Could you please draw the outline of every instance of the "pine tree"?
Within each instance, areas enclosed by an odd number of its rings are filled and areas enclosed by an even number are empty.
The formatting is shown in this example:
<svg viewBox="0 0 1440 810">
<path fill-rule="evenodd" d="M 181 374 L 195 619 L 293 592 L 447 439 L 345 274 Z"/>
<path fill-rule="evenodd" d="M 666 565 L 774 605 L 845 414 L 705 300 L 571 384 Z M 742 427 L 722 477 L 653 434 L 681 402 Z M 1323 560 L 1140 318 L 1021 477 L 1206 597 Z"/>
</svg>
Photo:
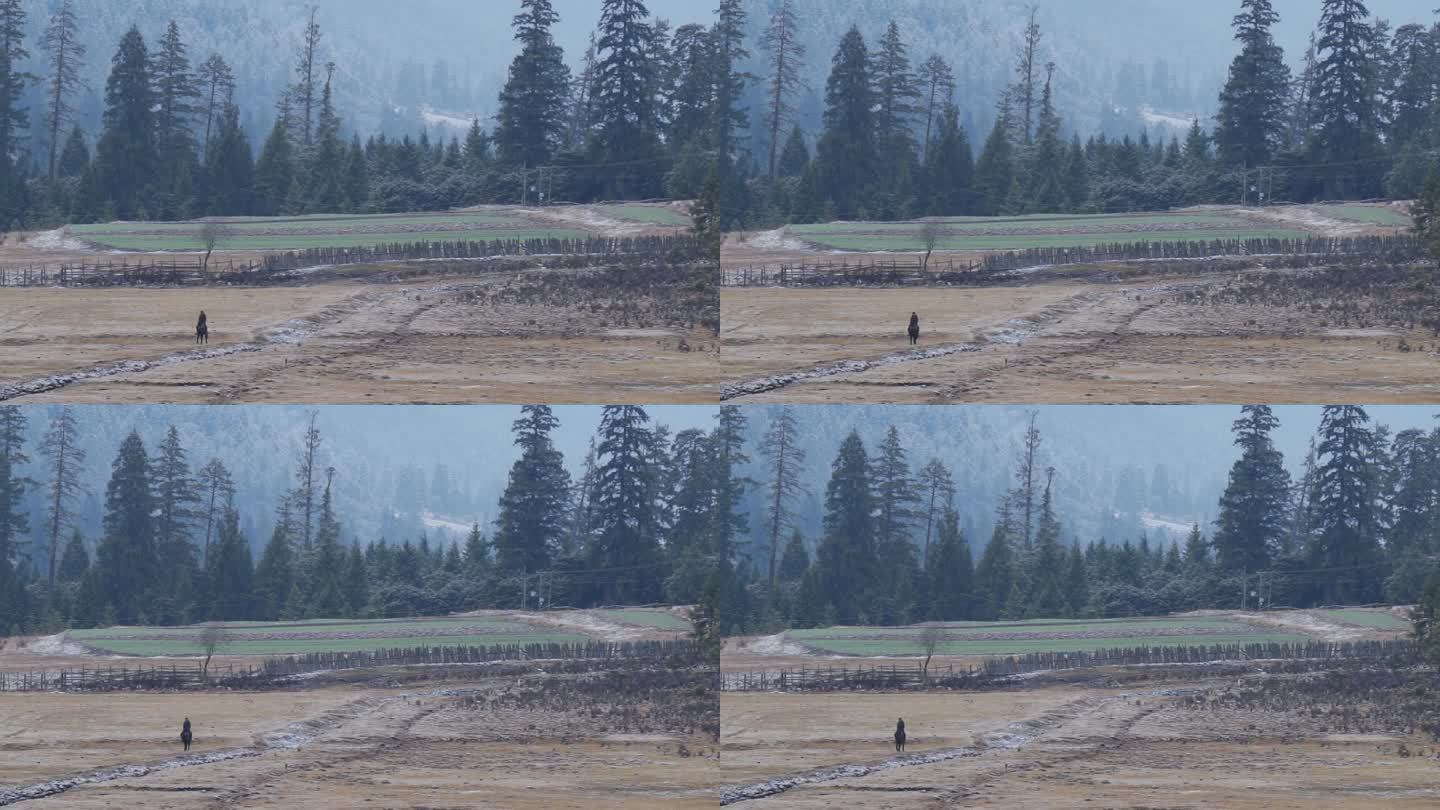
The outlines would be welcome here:
<svg viewBox="0 0 1440 810">
<path fill-rule="evenodd" d="M 1012 189 L 1015 185 L 1015 172 L 1013 151 L 1008 132 L 1012 124 L 1006 104 L 987 139 L 975 167 L 975 189 L 977 197 L 975 213 L 988 216 L 994 216 L 1004 211 Z"/>
<path fill-rule="evenodd" d="M 233 216 L 253 213 L 256 206 L 257 175 L 249 139 L 239 122 L 239 110 L 233 105 L 227 105 L 221 113 L 215 143 L 208 149 L 209 161 L 206 170 L 208 180 L 207 211 L 210 215 Z M 271 171 L 277 171 L 276 167 L 270 166 Z"/>
<path fill-rule="evenodd" d="M 107 601 L 114 609 L 119 623 L 145 623 L 154 601 L 168 584 L 161 581 L 160 549 L 154 516 L 157 508 L 151 477 L 151 464 L 139 434 L 133 430 L 123 441 L 115 459 L 105 497 L 102 538 L 98 551 L 97 563 Z"/>
<path fill-rule="evenodd" d="M 715 76 L 714 128 L 717 148 L 723 162 L 728 163 L 735 151 L 735 131 L 748 128 L 747 111 L 739 106 L 746 87 L 755 78 L 740 68 L 749 58 L 751 54 L 745 46 L 746 13 L 740 0 L 719 0 L 712 32 L 716 65 Z M 722 183 L 726 182 L 726 177 L 722 177 Z"/>
<path fill-rule="evenodd" d="M 911 534 L 921 499 L 896 428 L 892 425 L 879 446 L 872 474 L 877 513 L 875 520 L 881 594 L 880 599 L 891 605 L 885 616 L 877 617 L 887 623 L 908 621 L 920 577 L 920 566 Z"/>
<path fill-rule="evenodd" d="M 282 505 L 279 517 L 255 570 L 255 617 L 265 620 L 274 620 L 282 617 L 295 583 L 294 567 L 295 555 L 291 537 L 292 521 L 288 506 Z"/>
<path fill-rule="evenodd" d="M 66 545 L 59 568 L 58 575 L 59 582 L 78 582 L 82 580 L 90 568 L 90 559 L 83 538 L 78 530 L 74 530 Z"/>
<path fill-rule="evenodd" d="M 204 101 L 205 124 L 202 144 L 204 151 L 204 160 L 207 165 L 214 159 L 210 151 L 212 144 L 212 128 L 224 111 L 233 104 L 233 96 L 236 85 L 236 79 L 231 68 L 219 54 L 213 54 L 202 64 L 197 73 L 197 89 Z"/>
<path fill-rule="evenodd" d="M 969 140 L 959 121 L 959 110 L 954 104 L 947 104 L 938 118 L 937 132 L 928 150 L 923 185 L 930 189 L 927 213 L 933 216 L 952 216 L 971 213 L 975 203 L 974 195 L 975 167 Z"/>
<path fill-rule="evenodd" d="M 803 132 L 797 123 L 792 129 L 785 143 L 784 149 L 780 153 L 777 169 L 778 177 L 798 177 L 804 172 L 810 161 L 810 156 Z"/>
<path fill-rule="evenodd" d="M 327 66 L 326 80 L 322 91 L 313 158 L 309 170 L 309 193 L 307 210 L 320 213 L 339 213 L 345 208 L 347 157 L 346 146 L 340 138 L 341 121 L 334 108 L 332 90 L 334 64 L 330 62 Z"/>
<path fill-rule="evenodd" d="M 365 558 L 358 545 L 352 545 L 347 558 L 344 589 L 347 611 L 346 615 L 353 617 L 364 615 L 369 599 L 369 575 Z"/>
<path fill-rule="evenodd" d="M 296 69 L 296 81 L 288 93 L 295 103 L 294 114 L 300 116 L 299 129 L 302 136 L 301 144 L 307 148 L 311 145 L 315 125 L 317 70 L 322 33 L 317 21 L 318 7 L 312 7 L 302 43 L 298 51 Z"/>
<path fill-rule="evenodd" d="M 1215 138 L 1221 160 L 1232 166 L 1262 166 L 1270 163 L 1283 138 L 1291 77 L 1282 48 L 1275 43 L 1270 29 L 1281 18 L 1273 9 L 1271 0 L 1242 0 L 1242 10 L 1234 19 L 1235 39 L 1241 43 L 1241 50 L 1230 64 L 1228 81 L 1221 93 Z"/>
<path fill-rule="evenodd" d="M 151 60 L 139 28 L 132 27 L 125 35 L 112 61 L 112 68 L 105 91 L 104 129 L 97 145 L 97 161 L 103 193 L 113 203 L 116 216 L 123 219 L 147 219 L 150 213 L 144 202 L 153 198 L 160 167 L 160 158 L 155 111 L 158 102 L 151 76 Z"/>
<path fill-rule="evenodd" d="M 158 577 L 169 586 L 168 598 L 173 601 L 167 617 L 179 622 L 184 611 L 193 599 L 193 584 L 199 569 L 191 532 L 199 515 L 197 508 L 201 500 L 176 428 L 172 425 L 161 443 L 151 468 L 152 485 L 156 510 L 154 521 L 155 540 L 159 566 Z"/>
<path fill-rule="evenodd" d="M 781 176 L 794 176 L 803 170 L 803 164 L 799 167 L 782 159 L 778 168 L 776 157 L 781 129 L 792 119 L 794 109 L 791 100 L 804 86 L 800 71 L 805 49 L 798 32 L 798 25 L 792 0 L 781 0 L 771 16 L 761 39 L 761 48 L 766 52 L 766 65 L 769 72 L 766 91 L 769 138 L 768 176 L 774 180 L 779 169 Z M 786 154 L 790 153 L 790 143 L 801 137 L 799 127 L 796 125 L 786 146 Z M 782 168 L 788 165 L 793 170 L 788 173 Z"/>
<path fill-rule="evenodd" d="M 1020 127 L 1018 142 L 1028 145 L 1032 142 L 1036 107 L 1036 99 L 1035 95 L 1040 43 L 1043 37 L 1037 19 L 1038 7 L 1032 6 L 1017 57 L 1016 82 L 1012 92 L 1022 112 L 1014 121 L 1007 121 L 1008 124 Z"/>
<path fill-rule="evenodd" d="M 1066 553 L 1060 544 L 1061 527 L 1054 511 L 1052 498 L 1053 468 L 1049 468 L 1041 501 L 1036 537 L 1035 562 L 1029 586 L 1030 593 L 1027 599 L 1027 614 L 1034 616 L 1057 617 L 1064 614 L 1069 604 L 1067 596 Z"/>
<path fill-rule="evenodd" d="M 653 160 L 659 152 L 659 114 L 652 91 L 655 81 L 655 66 L 650 57 L 654 29 L 648 21 L 649 12 L 642 0 L 602 0 L 593 87 L 592 115 L 599 160 L 608 163 L 629 163 L 627 170 L 607 173 L 602 193 L 610 198 L 621 199 L 637 196 L 650 196 L 658 187 L 658 176 L 645 161 Z"/>
<path fill-rule="evenodd" d="M 768 557 L 767 578 L 769 586 L 773 589 L 777 573 L 777 560 L 781 534 L 793 525 L 791 519 L 794 500 L 805 491 L 799 478 L 804 458 L 804 451 L 798 436 L 798 422 L 792 407 L 782 406 L 775 411 L 769 426 L 759 445 L 759 452 L 765 458 L 768 477 L 766 488 L 766 516 Z"/>
<path fill-rule="evenodd" d="M 1067 207 L 1067 200 L 1065 172 L 1066 166 L 1066 148 L 1059 135 L 1061 122 L 1053 104 L 1052 85 L 1054 62 L 1046 65 L 1046 79 L 1043 87 L 1034 157 L 1029 174 L 1030 191 L 1029 210 L 1042 213 L 1058 213 Z"/>
<path fill-rule="evenodd" d="M 899 212 L 907 203 L 899 189 L 899 179 L 915 165 L 916 157 L 912 133 L 913 119 L 919 111 L 918 103 L 921 98 L 919 82 L 911 67 L 906 46 L 901 38 L 896 24 L 892 19 L 881 39 L 873 61 L 873 82 L 877 107 L 875 115 L 877 145 L 879 150 L 882 178 L 890 181 L 886 191 L 897 198 L 891 205 L 891 211 Z"/>
<path fill-rule="evenodd" d="M 333 509 L 332 492 L 334 468 L 327 468 L 325 486 L 321 499 L 315 537 L 315 556 L 314 575 L 309 581 L 310 588 L 307 603 L 310 615 L 320 617 L 342 617 L 348 612 L 349 604 L 346 590 L 347 556 L 340 544 L 341 527 Z"/>
<path fill-rule="evenodd" d="M 21 538 L 29 532 L 29 521 L 24 505 L 25 492 L 34 483 L 23 475 L 21 468 L 30 461 L 24 450 L 26 417 L 20 406 L 4 405 L 0 407 L 0 566 L 8 567 L 17 559 Z M 8 622 L 0 622 L 0 626 L 8 630 Z"/>
<path fill-rule="evenodd" d="M 228 512 L 233 510 L 236 488 L 228 470 L 218 458 L 212 458 L 200 472 L 197 477 L 198 491 L 202 507 L 204 531 L 202 545 L 202 560 L 208 563 L 211 544 L 220 526 L 220 521 Z"/>
<path fill-rule="evenodd" d="M 783 582 L 790 583 L 798 582 L 810 568 L 810 558 L 802 536 L 797 528 L 792 533 L 781 557 L 778 572 L 778 579 Z"/>
<path fill-rule="evenodd" d="M 277 118 L 255 165 L 255 196 L 254 203 L 255 213 L 261 216 L 274 216 L 283 213 L 295 170 L 295 164 L 290 136 L 283 116 Z"/>
<path fill-rule="evenodd" d="M 1383 558 L 1380 545 L 1381 520 L 1377 510 L 1379 490 L 1375 433 L 1363 408 L 1356 406 L 1326 406 L 1322 416 L 1317 447 L 1318 461 L 1312 497 L 1313 523 L 1310 550 L 1311 562 L 1317 567 L 1335 569 L 1336 575 L 1327 577 L 1321 587 L 1321 598 L 1325 604 L 1372 603 L 1380 598 L 1380 583 L 1385 573 L 1380 567 Z"/>
<path fill-rule="evenodd" d="M 153 78 L 156 107 L 155 115 L 156 145 L 160 157 L 158 185 L 170 202 L 162 207 L 164 219 L 176 218 L 186 202 L 176 191 L 176 185 L 183 171 L 193 168 L 197 159 L 192 129 L 193 119 L 199 111 L 200 94 L 187 52 L 176 24 L 172 19 L 161 39 L 153 64 Z"/>
<path fill-rule="evenodd" d="M 1363 0 L 1323 0 L 1313 90 L 1312 123 L 1316 131 L 1318 157 L 1325 163 L 1349 163 L 1374 157 L 1379 151 L 1379 118 L 1373 83 L 1376 66 L 1369 51 L 1373 40 L 1373 26 L 1368 22 L 1369 12 Z M 1326 172 L 1323 193 L 1327 199 L 1342 199 L 1348 196 L 1376 196 L 1380 190 L 1378 180 L 1370 173 L 1357 174 L 1345 167 Z"/>
<path fill-rule="evenodd" d="M 932 620 L 951 621 L 971 618 L 974 610 L 975 573 L 970 549 L 960 530 L 958 512 L 947 506 L 940 520 L 935 544 L 931 546 L 926 556 L 927 590 L 930 598 L 928 618 Z"/>
<path fill-rule="evenodd" d="M 844 624 L 865 624 L 876 595 L 874 572 L 879 561 L 874 493 L 869 460 L 860 436 L 853 430 L 843 441 L 833 463 L 825 497 L 823 525 L 824 533 L 817 552 L 817 564 L 821 603 L 834 605 L 837 619 Z"/>
<path fill-rule="evenodd" d="M 57 175 L 57 156 L 61 130 L 72 118 L 74 111 L 71 100 L 74 94 L 85 87 L 81 74 L 85 52 L 85 48 L 79 37 L 78 24 L 72 0 L 61 0 L 60 6 L 52 14 L 41 42 L 47 56 L 48 80 L 46 121 L 48 128 L 50 145 L 48 178 L 53 183 Z"/>
<path fill-rule="evenodd" d="M 859 29 L 853 26 L 844 36 L 834 56 L 825 94 L 824 129 L 817 145 L 817 160 L 821 195 L 834 202 L 836 215 L 843 219 L 860 219 L 865 200 L 873 193 L 880 172 L 877 136 L 878 121 L 874 111 L 877 101 L 870 74 L 870 57 Z"/>
<path fill-rule="evenodd" d="M 49 476 L 46 492 L 47 516 L 48 582 L 53 585 L 56 574 L 56 558 L 62 532 L 71 526 L 74 500 L 83 492 L 80 481 L 85 454 L 78 437 L 78 427 L 73 410 L 67 406 L 62 406 L 43 439 L 41 449 L 47 459 Z"/>
<path fill-rule="evenodd" d="M 549 0 L 521 0 L 521 13 L 513 17 L 514 38 L 521 43 L 521 50 L 511 62 L 508 79 L 500 94 L 495 135 L 495 142 L 501 162 L 517 166 L 541 166 L 550 162 L 561 141 L 565 124 L 565 108 L 569 92 L 570 73 L 564 62 L 563 51 L 554 41 L 549 29 L 560 19 Z"/>
<path fill-rule="evenodd" d="M 1242 455 L 1231 468 L 1227 487 L 1221 498 L 1214 543 L 1220 568 L 1230 572 L 1259 571 L 1268 569 L 1277 552 L 1286 526 L 1290 479 L 1281 454 L 1272 444 L 1269 434 L 1280 424 L 1267 405 L 1252 405 L 1242 407 L 1242 417 L 1233 424 L 1236 445 L 1242 448 Z"/>
<path fill-rule="evenodd" d="M 930 164 L 931 133 L 946 110 L 952 106 L 956 83 L 954 73 L 948 64 L 937 54 L 933 54 L 922 64 L 918 77 L 920 86 L 924 95 L 925 125 L 920 154 L 925 163 Z"/>
<path fill-rule="evenodd" d="M 522 408 L 522 417 L 512 424 L 515 445 L 521 449 L 521 456 L 511 467 L 506 488 L 501 496 L 494 540 L 500 570 L 534 572 L 549 569 L 558 551 L 565 524 L 569 497 L 570 477 L 564 466 L 562 454 L 554 446 L 549 435 L 560 425 L 550 408 L 543 405 L 527 405 Z"/>
<path fill-rule="evenodd" d="M 1013 530 L 1010 514 L 1003 512 L 1001 518 L 997 523 L 975 570 L 975 596 L 974 617 L 983 620 L 991 620 L 1003 617 L 1012 589 L 1017 585 L 1014 556 L 1010 535 Z"/>
<path fill-rule="evenodd" d="M 256 618 L 254 599 L 256 581 L 249 545 L 240 529 L 238 512 L 228 506 L 220 517 L 216 543 L 213 554 L 206 556 L 209 607 L 208 618 L 212 620 L 235 620 Z"/>
<path fill-rule="evenodd" d="M 21 0 L 0 0 L 0 173 L 4 170 L 10 159 L 18 150 L 21 132 L 28 129 L 29 117 L 27 109 L 21 106 L 27 86 L 35 77 L 21 69 L 30 55 L 24 46 L 26 15 Z"/>
<path fill-rule="evenodd" d="M 661 580 L 659 534 L 660 515 L 657 506 L 658 487 L 653 428 L 648 427 L 649 415 L 639 406 L 608 406 L 603 410 L 596 449 L 597 463 L 591 496 L 593 515 L 588 557 L 592 567 L 612 571 L 604 579 L 599 596 L 607 604 L 646 603 L 659 598 Z"/>
</svg>

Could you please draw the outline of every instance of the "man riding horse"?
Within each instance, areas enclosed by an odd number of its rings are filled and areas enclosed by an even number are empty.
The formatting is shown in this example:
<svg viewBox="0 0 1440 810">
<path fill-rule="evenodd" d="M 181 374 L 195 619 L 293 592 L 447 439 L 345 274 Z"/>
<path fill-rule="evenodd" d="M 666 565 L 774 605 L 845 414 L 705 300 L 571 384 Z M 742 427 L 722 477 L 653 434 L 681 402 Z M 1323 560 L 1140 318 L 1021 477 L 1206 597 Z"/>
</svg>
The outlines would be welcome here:
<svg viewBox="0 0 1440 810">
<path fill-rule="evenodd" d="M 917 345 L 920 330 L 918 314 L 912 311 L 907 331 L 908 332 L 910 345 Z"/>
<path fill-rule="evenodd" d="M 191 746 L 193 737 L 190 718 L 185 717 L 180 738 L 184 746 L 184 750 L 188 752 Z"/>
<path fill-rule="evenodd" d="M 196 327 L 196 344 L 208 343 L 208 329 L 206 313 L 202 310 L 199 316 Z"/>
<path fill-rule="evenodd" d="M 897 725 L 894 734 L 895 747 L 897 752 L 903 752 L 905 748 L 906 738 L 905 724 L 903 718 L 898 718 Z"/>
</svg>

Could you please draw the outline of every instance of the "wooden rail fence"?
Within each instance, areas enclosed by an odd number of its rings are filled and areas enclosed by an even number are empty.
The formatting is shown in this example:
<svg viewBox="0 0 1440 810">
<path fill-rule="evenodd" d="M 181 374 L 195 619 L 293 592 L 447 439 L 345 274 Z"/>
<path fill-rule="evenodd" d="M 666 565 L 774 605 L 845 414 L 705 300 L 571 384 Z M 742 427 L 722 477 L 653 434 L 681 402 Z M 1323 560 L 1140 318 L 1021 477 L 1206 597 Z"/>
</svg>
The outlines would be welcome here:
<svg viewBox="0 0 1440 810">
<path fill-rule="evenodd" d="M 989 253 L 976 263 L 931 260 L 926 268 L 915 258 L 857 256 L 837 260 L 723 267 L 721 285 L 734 287 L 761 286 L 814 287 L 825 286 L 932 286 L 977 284 L 992 279 L 995 275 L 1021 269 L 1121 261 L 1193 260 L 1220 257 L 1269 256 L 1309 256 L 1318 259 L 1345 256 L 1374 256 L 1405 262 L 1423 256 L 1423 247 L 1413 236 L 1379 235 L 1341 238 L 1314 237 L 1302 239 L 1268 238 L 1219 240 L 1125 242 L 1084 247 L 1028 249 Z"/>
<path fill-rule="evenodd" d="M 977 688 L 1005 677 L 1045 671 L 1131 665 L 1190 664 L 1253 660 L 1311 661 L 1392 659 L 1410 661 L 1419 660 L 1419 647 L 1411 640 L 1378 641 L 1349 642 L 1266 643 L 1164 647 L 1132 647 L 1073 652 L 1041 652 L 987 659 L 978 666 L 964 668 L 931 666 L 926 677 L 917 663 L 844 667 L 799 667 L 722 673 L 722 691 L 838 691 L 911 689 L 926 686 L 945 688 Z"/>
<path fill-rule="evenodd" d="M 85 667 L 23 672 L 0 672 L 0 691 L 114 691 L 195 689 L 213 686 L 242 689 L 261 689 L 285 683 L 290 676 L 330 670 L 409 665 L 460 664 L 534 660 L 625 660 L 677 658 L 691 659 L 699 654 L 699 646 L 688 640 L 659 640 L 616 643 L 596 642 L 576 644 L 542 643 L 521 645 L 439 646 L 385 649 L 361 652 L 318 652 L 265 659 L 260 665 L 241 667 L 212 664 L 206 678 L 198 665 L 179 664 L 125 667 Z"/>
</svg>

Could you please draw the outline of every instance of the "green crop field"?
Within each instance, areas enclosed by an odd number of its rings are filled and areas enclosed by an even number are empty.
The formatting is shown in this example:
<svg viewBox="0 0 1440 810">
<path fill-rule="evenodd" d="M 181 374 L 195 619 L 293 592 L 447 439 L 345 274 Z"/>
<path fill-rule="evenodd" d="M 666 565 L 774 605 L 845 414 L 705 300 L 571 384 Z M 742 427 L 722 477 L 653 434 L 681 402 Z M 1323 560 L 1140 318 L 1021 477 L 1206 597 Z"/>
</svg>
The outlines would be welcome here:
<svg viewBox="0 0 1440 810">
<path fill-rule="evenodd" d="M 961 251 L 1015 250 L 1034 247 L 1080 247 L 1129 242 L 1173 242 L 1244 238 L 1305 238 L 1309 233 L 1299 228 L 1267 227 L 1241 216 L 1218 212 L 1095 215 L 1042 215 L 991 218 L 965 217 L 940 220 L 943 230 L 935 249 Z M 792 226 L 789 232 L 820 247 L 856 251 L 924 251 L 923 222 L 839 222 Z"/>
<path fill-rule="evenodd" d="M 1406 227 L 1413 225 L 1413 218 L 1406 213 L 1386 206 L 1354 205 L 1324 205 L 1315 208 L 1323 214 L 1336 219 L 1357 221 L 1387 226 Z"/>
<path fill-rule="evenodd" d="M 1189 646 L 1275 642 L 1282 643 L 1304 643 L 1310 639 L 1305 635 L 1262 630 L 1245 623 L 1218 618 L 1184 618 L 1011 622 L 945 624 L 938 653 L 948 655 L 1009 655 L 1037 652 L 1086 651 L 1107 648 L 1146 646 Z M 786 636 L 821 652 L 848 655 L 903 656 L 922 654 L 921 628 L 848 627 L 787 631 Z"/>
<path fill-rule="evenodd" d="M 690 219 L 667 207 L 647 205 L 608 204 L 595 206 L 596 210 L 604 215 L 617 219 L 669 226 L 688 227 L 691 223 Z"/>
<path fill-rule="evenodd" d="M 224 625 L 232 640 L 221 649 L 222 654 L 275 655 L 315 652 L 360 651 L 387 648 L 426 646 L 479 646 L 501 644 L 558 643 L 584 643 L 588 637 L 579 634 L 543 631 L 527 623 L 483 618 L 448 618 L 427 620 L 383 621 L 328 621 L 277 623 L 229 623 Z M 70 638 L 96 649 L 121 654 L 147 656 L 200 654 L 199 626 L 158 628 L 132 627 L 69 631 Z"/>
<path fill-rule="evenodd" d="M 498 239 L 583 238 L 588 232 L 574 228 L 542 226 L 521 214 L 502 210 L 495 211 L 394 215 L 328 215 L 227 220 L 231 235 L 218 246 L 223 250 L 284 250 L 323 247 L 363 247 L 400 242 L 429 241 L 481 241 Z M 138 222 L 71 226 L 71 234 L 105 248 L 140 251 L 203 250 L 199 222 Z"/>
<path fill-rule="evenodd" d="M 609 609 L 596 612 L 604 616 L 620 622 L 657 628 L 664 630 L 687 631 L 691 629 L 691 625 L 682 618 L 667 611 L 632 609 Z"/>
<path fill-rule="evenodd" d="M 1364 610 L 1358 609 L 1336 609 L 1321 611 L 1325 615 L 1345 623 L 1365 626 L 1385 630 L 1393 630 L 1401 632 L 1408 632 L 1411 628 L 1410 622 L 1387 611 Z"/>
</svg>

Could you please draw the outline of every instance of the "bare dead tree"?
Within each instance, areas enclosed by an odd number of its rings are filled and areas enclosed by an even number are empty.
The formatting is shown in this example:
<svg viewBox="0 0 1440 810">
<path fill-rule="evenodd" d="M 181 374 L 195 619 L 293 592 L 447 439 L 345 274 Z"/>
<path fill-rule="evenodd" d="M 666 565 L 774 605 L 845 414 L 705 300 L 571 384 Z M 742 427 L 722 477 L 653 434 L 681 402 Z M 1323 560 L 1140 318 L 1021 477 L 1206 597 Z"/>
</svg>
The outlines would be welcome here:
<svg viewBox="0 0 1440 810">
<path fill-rule="evenodd" d="M 921 240 L 924 247 L 924 254 L 921 265 L 922 272 L 928 271 L 928 263 L 934 250 L 940 245 L 949 234 L 949 230 L 942 222 L 934 220 L 926 220 L 921 227 Z"/>
<path fill-rule="evenodd" d="M 48 177 L 53 184 L 55 178 L 57 159 L 60 148 L 60 131 L 71 118 L 74 111 L 69 99 L 75 92 L 87 86 L 80 76 L 85 50 L 78 35 L 78 23 L 73 6 L 73 0 L 61 0 L 61 4 L 52 16 L 40 42 L 48 57 L 50 85 L 47 95 L 47 118 L 50 140 Z"/>
<path fill-rule="evenodd" d="M 1036 74 L 1040 43 L 1042 37 L 1038 21 L 1038 6 L 1030 6 L 1029 19 L 1024 31 L 1024 36 L 1018 55 L 1016 95 L 1023 110 L 1023 143 L 1028 144 L 1032 143 L 1034 110 L 1036 99 Z"/>
<path fill-rule="evenodd" d="M 198 236 L 201 243 L 206 250 L 202 261 L 202 273 L 208 272 L 208 263 L 214 250 L 234 238 L 234 229 L 224 223 L 216 221 L 206 221 L 201 225 Z"/>
<path fill-rule="evenodd" d="M 202 556 L 202 564 L 208 561 L 208 552 L 217 520 L 217 516 L 232 507 L 236 489 L 228 470 L 217 457 L 211 460 L 199 473 L 199 481 L 206 500 L 205 521 L 205 532 Z"/>
<path fill-rule="evenodd" d="M 208 668 L 214 655 L 222 649 L 234 643 L 234 634 L 222 625 L 215 623 L 207 623 L 201 631 L 198 642 L 204 654 L 204 658 L 201 665 L 201 680 L 208 679 Z"/>
<path fill-rule="evenodd" d="M 921 629 L 919 641 L 923 657 L 920 664 L 922 681 L 928 684 L 928 668 L 932 659 L 944 640 L 944 633 L 941 627 L 934 625 L 927 625 Z"/>
<path fill-rule="evenodd" d="M 297 71 L 299 80 L 296 89 L 297 100 L 301 103 L 304 115 L 303 130 L 303 144 L 308 147 L 312 142 L 312 134 L 314 117 L 316 78 L 316 61 L 322 33 L 316 20 L 319 8 L 312 6 L 301 49 Z"/>
<path fill-rule="evenodd" d="M 794 112 L 788 98 L 805 86 L 799 74 L 800 62 L 804 55 L 805 50 L 796 33 L 797 23 L 792 0 L 781 0 L 780 5 L 772 16 L 761 40 L 761 47 L 767 52 L 770 71 L 768 86 L 770 144 L 768 178 L 775 178 L 780 131 Z"/>
<path fill-rule="evenodd" d="M 212 54 L 200 67 L 198 77 L 206 97 L 206 118 L 204 139 L 202 149 L 208 163 L 212 126 L 218 111 L 233 100 L 236 81 L 232 70 L 219 54 Z"/>
</svg>

